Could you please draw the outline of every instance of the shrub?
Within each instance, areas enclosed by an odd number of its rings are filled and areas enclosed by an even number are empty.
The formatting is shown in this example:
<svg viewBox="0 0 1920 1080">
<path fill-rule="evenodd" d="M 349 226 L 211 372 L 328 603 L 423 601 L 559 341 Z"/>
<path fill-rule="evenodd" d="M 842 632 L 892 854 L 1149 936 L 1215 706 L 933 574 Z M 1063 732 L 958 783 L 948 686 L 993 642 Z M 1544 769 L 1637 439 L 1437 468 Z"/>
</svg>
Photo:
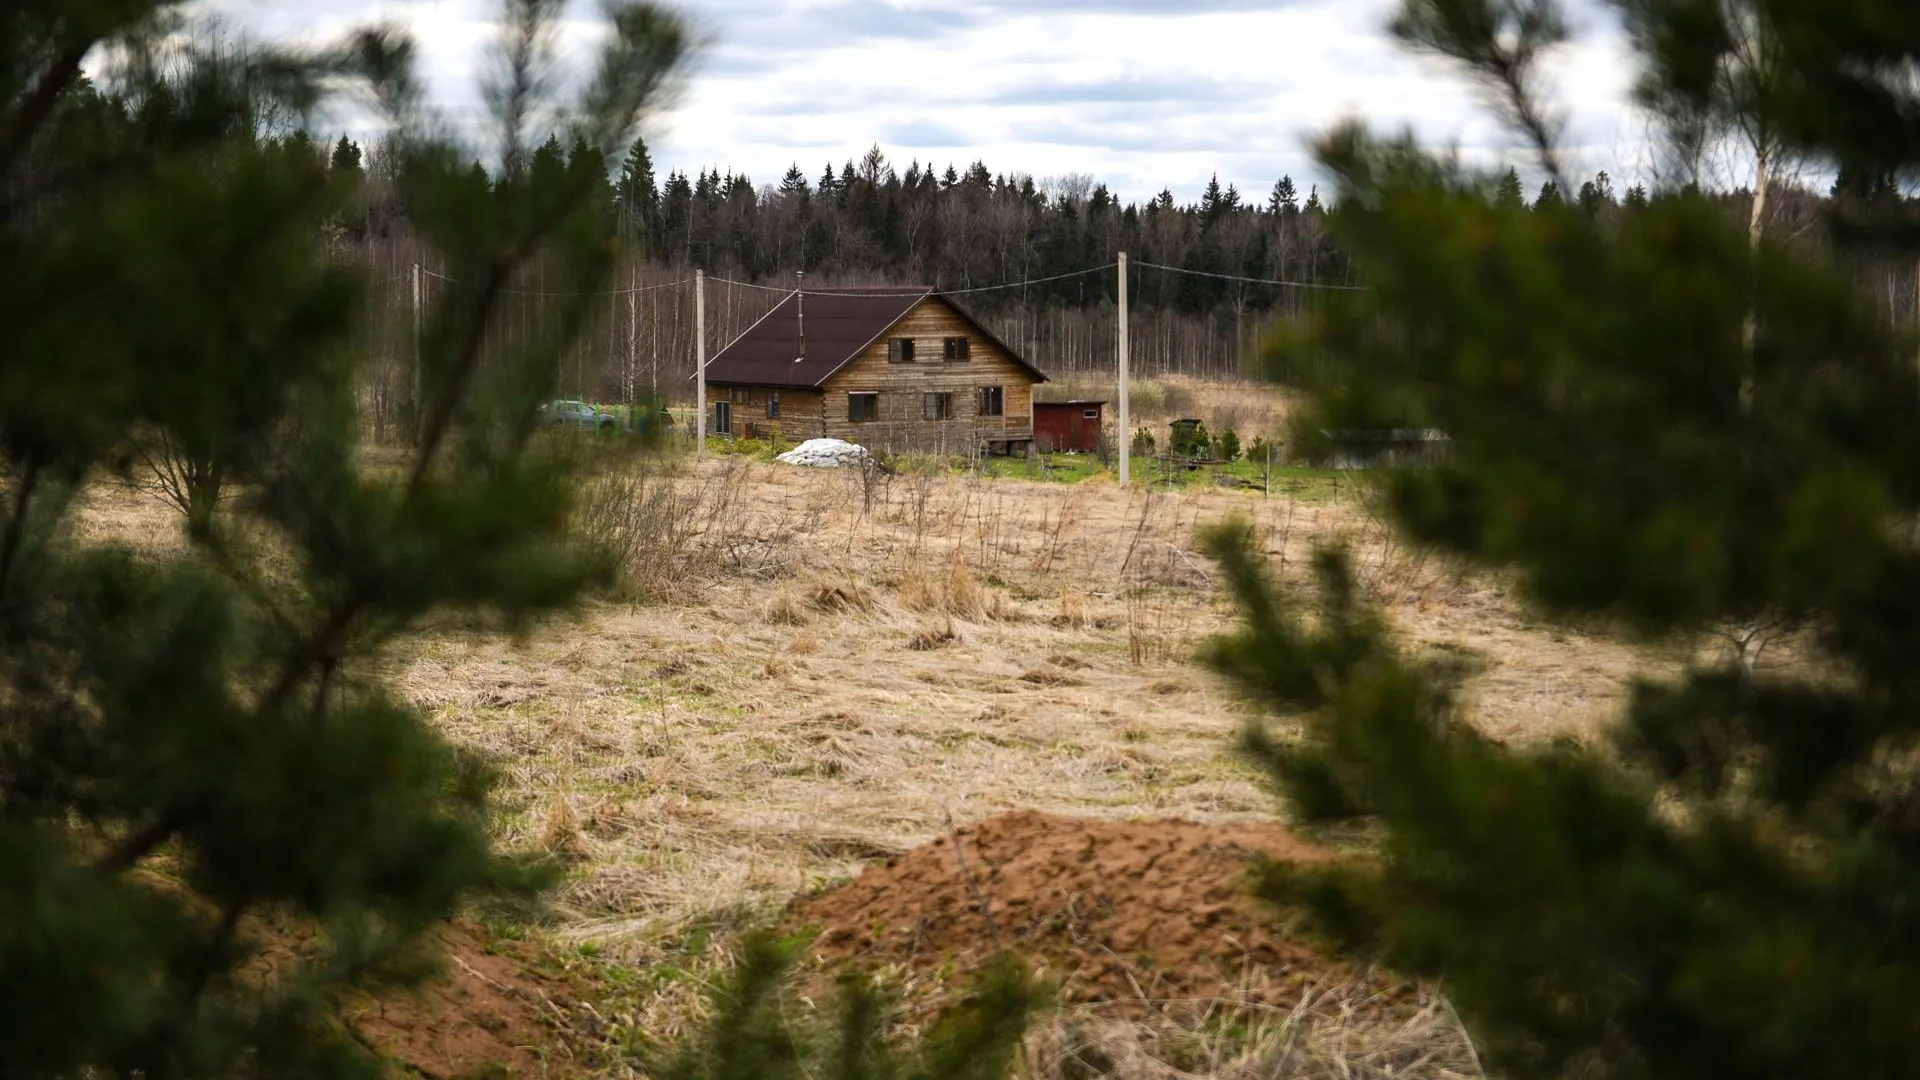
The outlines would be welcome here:
<svg viewBox="0 0 1920 1080">
<path fill-rule="evenodd" d="M 1231 428 L 1227 428 L 1215 441 L 1215 455 L 1223 461 L 1232 462 L 1240 458 L 1241 450 L 1239 438 L 1236 432 Z"/>
<path fill-rule="evenodd" d="M 1281 443 L 1262 435 L 1256 437 L 1246 450 L 1247 461 L 1264 466 L 1271 464 L 1277 464 L 1282 460 Z"/>
</svg>

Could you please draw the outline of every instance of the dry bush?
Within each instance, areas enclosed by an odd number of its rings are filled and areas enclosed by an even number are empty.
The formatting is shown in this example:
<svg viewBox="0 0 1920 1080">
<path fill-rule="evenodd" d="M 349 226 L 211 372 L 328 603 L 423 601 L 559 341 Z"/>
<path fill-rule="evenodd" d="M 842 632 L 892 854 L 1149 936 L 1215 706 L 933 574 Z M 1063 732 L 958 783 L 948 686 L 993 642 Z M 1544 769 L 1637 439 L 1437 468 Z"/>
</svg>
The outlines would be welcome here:
<svg viewBox="0 0 1920 1080">
<path fill-rule="evenodd" d="M 841 578 L 823 577 L 815 578 L 810 587 L 812 606 L 822 611 L 835 614 L 844 614 L 869 611 L 874 607 L 874 598 L 870 589 L 858 580 L 850 577 Z"/>
<path fill-rule="evenodd" d="M 673 600 L 723 572 L 771 576 L 766 570 L 779 565 L 779 553 L 761 552 L 738 533 L 736 508 L 746 484 L 746 462 L 731 457 L 723 468 L 698 476 L 686 474 L 672 459 L 645 457 L 606 467 L 585 482 L 575 507 L 574 536 L 585 549 L 616 568 L 620 597 L 637 600 Z"/>
<path fill-rule="evenodd" d="M 946 647 L 959 641 L 959 635 L 950 621 L 943 626 L 926 627 L 916 631 L 908 639 L 907 648 L 913 651 L 920 652 L 932 651 Z"/>
<path fill-rule="evenodd" d="M 1130 662 L 1135 666 L 1154 665 L 1185 659 L 1198 639 L 1194 629 L 1192 615 L 1183 605 L 1143 589 L 1129 592 L 1126 605 L 1126 628 Z"/>
<path fill-rule="evenodd" d="M 1055 627 L 1070 629 L 1086 629 L 1092 627 L 1095 621 L 1084 594 L 1074 589 L 1070 583 L 1063 582 L 1060 589 L 1058 611 L 1051 621 Z"/>
<path fill-rule="evenodd" d="M 925 614 L 938 614 L 975 621 L 987 619 L 995 612 L 996 606 L 960 551 L 956 549 L 944 569 L 912 562 L 902 574 L 898 591 L 902 605 L 910 610 Z"/>
<path fill-rule="evenodd" d="M 568 793 L 563 791 L 555 794 L 546 813 L 546 823 L 539 840 L 540 849 L 556 857 L 569 860 L 583 859 L 590 853 L 579 816 Z"/>
<path fill-rule="evenodd" d="M 766 618 L 770 624 L 785 626 L 803 626 L 811 621 L 805 602 L 789 590 L 783 590 L 770 600 L 766 609 Z"/>
<path fill-rule="evenodd" d="M 1165 382 L 1158 380 L 1138 380 L 1129 387 L 1130 409 L 1134 416 L 1141 418 L 1158 418 L 1168 414 L 1167 398 L 1168 388 Z"/>
<path fill-rule="evenodd" d="M 1165 384 L 1162 394 L 1160 413 L 1171 419 L 1176 419 L 1191 416 L 1196 409 L 1198 401 L 1197 396 L 1184 385 L 1177 383 Z"/>
</svg>

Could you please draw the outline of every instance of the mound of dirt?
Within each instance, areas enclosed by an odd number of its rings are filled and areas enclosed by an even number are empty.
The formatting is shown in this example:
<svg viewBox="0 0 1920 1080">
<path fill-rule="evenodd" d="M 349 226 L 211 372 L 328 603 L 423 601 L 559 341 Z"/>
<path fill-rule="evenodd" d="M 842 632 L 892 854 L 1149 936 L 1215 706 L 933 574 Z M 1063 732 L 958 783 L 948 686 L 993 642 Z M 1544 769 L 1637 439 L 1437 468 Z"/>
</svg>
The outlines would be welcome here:
<svg viewBox="0 0 1920 1080">
<path fill-rule="evenodd" d="M 344 1017 L 365 1044 L 409 1073 L 429 1078 L 492 1076 L 530 1077 L 564 1075 L 580 1071 L 585 1065 L 570 1060 L 573 1048 L 567 1034 L 574 995 L 565 981 L 542 972 L 538 951 L 522 942 L 492 938 L 481 928 L 462 919 L 439 931 L 446 958 L 444 973 L 418 989 L 390 993 L 352 1005 Z"/>
<path fill-rule="evenodd" d="M 849 961 L 931 974 L 969 970 L 1003 947 L 1022 953 L 1047 977 L 1062 979 L 1069 1001 L 1145 1004 L 1234 998 L 1282 1006 L 1294 1004 L 1307 986 L 1357 976 L 1281 931 L 1277 914 L 1248 895 L 1248 864 L 1258 855 L 1303 862 L 1329 859 L 1332 853 L 1302 841 L 1276 823 L 1206 825 L 1184 822 L 1106 822 L 1023 812 L 996 818 L 873 866 L 844 886 L 793 902 L 788 926 L 819 928 L 814 950 L 824 966 Z"/>
</svg>

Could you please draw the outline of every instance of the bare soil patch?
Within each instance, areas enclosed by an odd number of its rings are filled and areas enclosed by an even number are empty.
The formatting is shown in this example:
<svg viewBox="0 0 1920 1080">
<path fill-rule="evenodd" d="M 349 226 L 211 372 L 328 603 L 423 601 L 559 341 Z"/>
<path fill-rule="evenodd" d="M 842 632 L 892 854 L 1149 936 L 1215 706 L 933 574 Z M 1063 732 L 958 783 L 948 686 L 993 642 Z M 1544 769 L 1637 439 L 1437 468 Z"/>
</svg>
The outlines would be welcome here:
<svg viewBox="0 0 1920 1080">
<path fill-rule="evenodd" d="M 1279 915 L 1247 894 L 1247 870 L 1256 857 L 1316 863 L 1334 854 L 1297 838 L 1280 824 L 1261 822 L 1110 821 L 1021 812 L 990 819 L 873 866 L 845 885 L 794 902 L 786 919 L 792 927 L 819 927 L 814 949 L 821 962 L 897 966 L 922 975 L 972 971 L 1002 948 L 1025 954 L 1043 976 L 1060 980 L 1066 1001 L 1148 1007 L 1157 1002 L 1209 1002 L 1223 999 L 1291 1007 L 1316 983 L 1352 980 L 1354 972 L 1282 930 Z"/>
<path fill-rule="evenodd" d="M 466 919 L 446 925 L 438 935 L 445 952 L 445 969 L 439 977 L 414 990 L 387 994 L 352 1004 L 343 1017 L 365 1045 L 391 1063 L 428 1079 L 491 1076 L 529 1077 L 583 1074 L 588 1066 L 577 1027 L 582 1018 L 579 986 L 551 970 L 537 945 L 499 938 Z"/>
</svg>

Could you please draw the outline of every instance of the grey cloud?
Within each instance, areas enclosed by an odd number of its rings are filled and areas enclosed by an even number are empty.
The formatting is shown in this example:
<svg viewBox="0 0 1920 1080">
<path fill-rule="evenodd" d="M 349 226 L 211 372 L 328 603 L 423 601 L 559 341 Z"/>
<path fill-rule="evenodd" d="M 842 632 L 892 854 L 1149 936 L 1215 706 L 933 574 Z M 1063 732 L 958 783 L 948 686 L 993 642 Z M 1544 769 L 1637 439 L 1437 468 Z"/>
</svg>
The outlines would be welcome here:
<svg viewBox="0 0 1920 1080">
<path fill-rule="evenodd" d="M 909 149 L 966 147 L 979 141 L 977 135 L 937 121 L 921 120 L 894 124 L 884 127 L 881 133 L 881 142 Z"/>
<path fill-rule="evenodd" d="M 1113 126 L 1064 122 L 1015 124 L 1007 134 L 1011 141 L 1156 154 L 1177 150 L 1182 152 L 1243 153 L 1258 149 L 1258 143 L 1270 140 L 1277 145 L 1291 145 L 1293 141 L 1284 130 L 1251 123 L 1224 123 L 1218 118 L 1210 118 L 1207 124 L 1173 132 L 1162 126 L 1119 128 Z"/>
<path fill-rule="evenodd" d="M 1232 84 L 1193 79 L 1122 79 L 1100 82 L 1079 82 L 1039 81 L 1008 88 L 985 99 L 985 103 L 998 105 L 1137 104 L 1164 104 L 1241 100 L 1270 96 L 1271 89 L 1245 84 Z"/>
<path fill-rule="evenodd" d="M 832 47 L 889 40 L 937 38 L 976 26 L 991 16 L 981 9 L 898 8 L 882 0 L 844 0 L 824 6 L 800 8 L 790 3 L 754 2 L 711 5 L 695 18 L 715 29 L 720 51 L 756 54 L 802 54 Z"/>
</svg>

